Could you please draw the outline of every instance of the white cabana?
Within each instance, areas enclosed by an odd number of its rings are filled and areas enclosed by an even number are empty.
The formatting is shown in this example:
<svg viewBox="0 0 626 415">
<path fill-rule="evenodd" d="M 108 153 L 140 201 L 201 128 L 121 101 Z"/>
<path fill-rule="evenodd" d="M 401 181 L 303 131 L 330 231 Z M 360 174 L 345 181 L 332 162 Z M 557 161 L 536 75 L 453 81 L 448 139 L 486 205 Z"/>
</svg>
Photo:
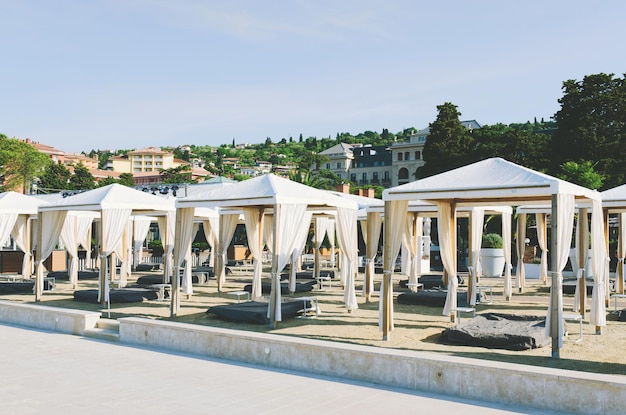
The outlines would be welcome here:
<svg viewBox="0 0 626 415">
<path fill-rule="evenodd" d="M 624 285 L 626 262 L 626 184 L 601 192 L 602 201 L 603 207 L 606 212 L 605 219 L 606 217 L 605 229 L 608 228 L 608 217 L 611 213 L 617 215 L 618 221 L 618 238 L 616 276 L 616 284 L 615 289 L 617 294 L 624 294 L 625 289 Z"/>
<path fill-rule="evenodd" d="M 517 283 L 521 292 L 525 284 L 525 267 L 523 261 L 526 234 L 527 214 L 535 214 L 538 243 L 541 250 L 541 258 L 539 279 L 547 285 L 548 266 L 547 261 L 547 219 L 551 212 L 551 205 L 523 205 L 516 208 L 518 220 L 517 227 L 518 236 L 517 241 L 518 260 L 517 271 Z M 580 205 L 576 206 L 578 213 L 575 241 L 575 247 L 570 254 L 572 269 L 574 274 L 578 279 L 575 291 L 573 310 L 585 317 L 585 309 L 582 305 L 586 303 L 586 297 L 585 278 L 590 276 L 584 274 L 583 270 L 588 269 L 587 263 L 589 244 L 589 230 L 588 211 L 591 205 Z"/>
<path fill-rule="evenodd" d="M 96 212 L 73 212 L 66 216 L 60 235 L 60 239 L 69 257 L 68 273 L 69 281 L 74 289 L 77 287 L 78 279 L 78 246 L 86 240 L 85 236 L 89 234 L 93 220 L 100 217 Z M 89 247 L 84 248 L 89 250 Z"/>
<path fill-rule="evenodd" d="M 426 262 L 430 264 L 430 245 L 431 239 L 430 234 L 431 218 L 437 218 L 437 206 L 422 200 L 410 200 L 407 206 L 406 215 L 406 225 L 401 231 L 400 237 L 404 245 L 410 246 L 407 253 L 411 256 L 407 273 L 410 286 L 419 282 L 419 276 L 425 272 L 421 259 L 423 257 L 427 258 Z M 479 208 L 473 207 L 461 207 L 457 210 L 458 216 L 469 217 L 469 266 L 474 268 L 475 272 L 469 274 L 468 304 L 476 304 L 477 277 L 481 275 L 480 268 L 480 254 L 482 230 L 485 214 L 494 215 L 511 216 L 513 209 L 509 206 L 484 206 Z M 380 206 L 369 206 L 367 210 L 368 226 L 374 222 L 374 232 L 364 232 L 368 240 L 376 241 L 376 247 L 380 233 L 384 208 Z M 509 273 L 505 273 L 505 287 L 510 287 L 510 266 Z M 372 263 L 367 265 L 371 268 L 371 275 L 374 275 L 374 267 Z M 511 293 L 505 289 L 505 297 L 509 300 Z M 370 243 L 366 241 L 368 248 L 368 253 L 375 254 L 369 250 Z"/>
<path fill-rule="evenodd" d="M 112 253 L 124 258 L 127 254 L 122 245 L 124 234 L 128 231 L 131 215 L 170 216 L 174 213 L 174 199 L 167 199 L 117 184 L 113 184 L 103 187 L 73 195 L 39 207 L 40 228 L 38 237 L 39 241 L 36 260 L 37 270 L 37 281 L 35 293 L 36 302 L 41 299 L 41 291 L 43 287 L 43 262 L 49 255 L 59 239 L 64 224 L 69 212 L 88 211 L 98 212 L 100 216 L 98 237 L 100 238 L 99 245 L 100 271 L 99 290 L 99 299 L 101 303 L 108 303 L 108 291 L 110 276 L 107 262 Z M 112 260 L 111 273 L 115 272 L 115 264 Z"/>
<path fill-rule="evenodd" d="M 461 206 L 487 206 L 500 205 L 513 206 L 536 203 L 550 203 L 552 207 L 552 217 L 555 224 L 552 228 L 552 277 L 551 300 L 548 315 L 551 321 L 547 327 L 553 340 L 552 349 L 553 357 L 558 357 L 563 338 L 562 307 L 562 271 L 568 256 L 573 225 L 574 206 L 577 201 L 600 201 L 600 193 L 512 163 L 501 158 L 491 158 L 433 176 L 385 190 L 383 196 L 387 218 L 387 207 L 392 210 L 394 205 L 405 203 L 409 200 L 419 199 L 437 204 L 438 208 L 438 228 L 442 259 L 448 275 L 456 276 L 456 263 L 453 259 L 456 245 L 455 221 L 457 208 Z M 448 278 L 448 291 L 449 297 L 444 310 L 453 320 L 455 304 L 457 283 L 456 278 Z M 384 280 L 385 288 L 391 284 L 390 262 L 395 254 L 389 251 L 384 258 L 385 269 Z M 385 226 L 385 244 L 391 244 L 400 232 L 401 227 Z M 383 338 L 387 338 L 392 327 L 389 318 L 384 316 Z M 386 295 L 382 300 L 387 304 L 391 304 L 391 298 Z M 385 305 L 382 310 L 388 314 L 390 306 Z"/>
<path fill-rule="evenodd" d="M 296 246 L 304 243 L 302 228 L 309 228 L 313 214 L 319 212 L 337 211 L 337 221 L 347 220 L 337 208 L 342 207 L 356 211 L 357 206 L 354 202 L 332 195 L 325 191 L 309 187 L 274 175 L 268 174 L 227 186 L 177 200 L 177 221 L 181 226 L 177 228 L 176 245 L 185 246 L 190 243 L 179 230 L 185 228 L 182 210 L 200 207 L 218 207 L 220 216 L 219 234 L 225 233 L 222 218 L 237 215 L 244 209 L 248 212 L 247 231 L 254 230 L 252 238 L 256 241 L 268 235 L 262 230 L 264 224 L 273 228 L 272 266 L 271 270 L 272 286 L 268 311 L 271 326 L 274 327 L 282 319 L 280 307 L 280 273 L 291 259 Z M 261 216 L 272 214 L 272 223 L 268 224 L 268 220 L 260 221 Z M 253 288 L 262 276 L 254 274 Z M 218 257 L 224 257 L 224 251 L 217 250 Z M 228 238 L 219 238 L 218 246 Z M 171 313 L 175 314 L 177 310 L 174 306 Z M 215 273 L 219 275 L 220 270 L 216 268 Z M 254 258 L 255 263 L 261 258 Z M 172 290 L 175 296 L 177 290 Z M 254 213 L 251 209 L 257 209 Z"/>
<path fill-rule="evenodd" d="M 361 226 L 362 233 L 366 248 L 365 257 L 365 278 L 362 290 L 362 294 L 365 296 L 366 302 L 369 302 L 371 294 L 374 290 L 375 258 L 377 254 L 382 226 L 382 214 L 384 202 L 380 199 L 332 191 L 332 194 L 354 201 L 358 205 L 359 211 L 357 216 Z M 372 210 L 377 208 L 380 209 L 376 212 Z"/>
<path fill-rule="evenodd" d="M 39 206 L 46 204 L 43 200 L 12 191 L 0 193 L 0 246 L 4 245 L 11 235 L 17 246 L 24 254 L 21 273 L 23 278 L 30 278 L 32 273 L 32 258 L 31 225 L 32 219 L 36 217 Z"/>
</svg>

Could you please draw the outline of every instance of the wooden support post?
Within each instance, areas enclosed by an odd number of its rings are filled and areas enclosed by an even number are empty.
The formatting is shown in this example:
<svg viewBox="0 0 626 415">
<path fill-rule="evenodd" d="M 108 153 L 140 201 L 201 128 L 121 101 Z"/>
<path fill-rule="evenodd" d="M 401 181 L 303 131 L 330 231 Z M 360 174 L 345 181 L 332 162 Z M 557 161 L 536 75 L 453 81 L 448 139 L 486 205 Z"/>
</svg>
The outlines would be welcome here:
<svg viewBox="0 0 626 415">
<path fill-rule="evenodd" d="M 584 271 L 586 262 L 588 255 L 589 228 L 588 215 L 588 210 L 584 208 L 579 209 L 578 224 L 579 229 L 578 234 L 579 239 L 577 242 L 578 250 L 577 254 L 578 258 L 578 265 L 579 269 L 583 269 L 582 278 L 578 279 L 579 289 L 579 293 L 580 313 L 584 320 L 586 309 L 586 282 L 585 280 L 586 276 Z"/>
</svg>

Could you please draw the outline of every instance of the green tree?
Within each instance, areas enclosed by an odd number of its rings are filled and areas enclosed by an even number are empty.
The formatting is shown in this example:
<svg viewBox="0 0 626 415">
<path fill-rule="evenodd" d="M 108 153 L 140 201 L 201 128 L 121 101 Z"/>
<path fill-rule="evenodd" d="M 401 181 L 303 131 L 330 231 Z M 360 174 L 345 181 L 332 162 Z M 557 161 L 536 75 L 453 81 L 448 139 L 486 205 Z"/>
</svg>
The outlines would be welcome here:
<svg viewBox="0 0 626 415">
<path fill-rule="evenodd" d="M 626 164 L 620 159 L 626 151 L 626 79 L 607 74 L 586 75 L 582 81 L 570 80 L 564 82 L 562 87 L 564 94 L 559 101 L 561 108 L 553 117 L 559 126 L 554 136 L 552 151 L 552 174 L 558 173 L 562 164 L 568 161 L 573 161 L 583 165 L 586 160 L 593 161 L 594 169 L 605 177 L 604 186 L 608 188 L 623 184 L 626 177 Z"/>
<path fill-rule="evenodd" d="M 47 155 L 40 152 L 30 144 L 14 138 L 8 138 L 4 135 L 0 134 L 0 177 L 2 180 L 2 187 L 3 191 L 7 191 L 12 190 L 16 191 L 22 189 L 24 193 L 29 193 L 31 185 L 34 179 L 38 177 L 51 162 Z"/>
<path fill-rule="evenodd" d="M 115 184 L 115 183 L 119 184 L 119 180 L 111 176 L 107 176 L 106 178 L 101 180 L 97 183 L 98 187 L 103 187 L 111 184 Z"/>
<path fill-rule="evenodd" d="M 84 165 L 79 163 L 79 164 L 74 165 L 74 170 L 73 174 L 70 178 L 69 184 L 68 188 L 74 190 L 87 190 L 94 189 L 96 186 L 94 177 Z"/>
<path fill-rule="evenodd" d="M 457 107 L 451 103 L 445 103 L 442 105 L 437 106 L 438 112 L 437 120 L 430 124 L 430 131 L 422 153 L 426 164 L 417 170 L 418 179 L 430 176 L 452 169 L 459 167 L 467 163 L 469 155 L 472 149 L 473 139 L 468 131 L 459 120 L 460 112 L 458 112 Z"/>
<path fill-rule="evenodd" d="M 69 181 L 72 173 L 60 162 L 56 163 L 50 163 L 39 177 L 40 181 L 39 186 L 40 190 L 43 190 L 55 192 L 68 189 Z"/>
<path fill-rule="evenodd" d="M 579 163 L 572 161 L 567 161 L 561 167 L 561 172 L 558 176 L 559 178 L 593 190 L 596 190 L 602 187 L 604 177 L 603 175 L 595 171 L 593 165 L 590 161 L 586 161 Z"/>
<path fill-rule="evenodd" d="M 162 183 L 168 184 L 185 183 L 192 183 L 196 182 L 192 178 L 192 170 L 190 165 L 185 164 L 180 166 L 168 169 L 160 169 L 159 174 L 161 177 Z"/>
<path fill-rule="evenodd" d="M 135 183 L 134 176 L 130 173 L 121 173 L 119 177 L 119 183 L 125 186 L 131 187 L 135 187 Z"/>
<path fill-rule="evenodd" d="M 289 174 L 289 179 L 295 182 L 299 183 L 315 188 L 327 190 L 336 189 L 332 185 L 329 179 L 319 174 L 313 173 L 310 171 L 304 171 L 298 170 Z"/>
<path fill-rule="evenodd" d="M 492 126 L 483 126 L 479 129 L 475 129 L 472 133 L 474 144 L 473 156 L 468 161 L 472 162 L 494 157 L 501 157 L 511 162 L 537 170 L 544 171 L 550 162 L 549 155 L 550 138 L 547 134 L 536 133 L 531 129 L 523 128 L 524 124 L 517 127 L 507 126 L 503 124 L 497 124 Z"/>
</svg>

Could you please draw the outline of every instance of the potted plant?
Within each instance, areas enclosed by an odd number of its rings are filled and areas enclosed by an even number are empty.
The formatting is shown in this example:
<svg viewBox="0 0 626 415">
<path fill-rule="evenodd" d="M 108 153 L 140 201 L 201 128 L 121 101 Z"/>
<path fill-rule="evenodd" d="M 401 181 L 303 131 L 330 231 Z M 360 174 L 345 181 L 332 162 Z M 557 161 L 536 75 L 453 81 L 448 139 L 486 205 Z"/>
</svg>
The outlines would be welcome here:
<svg viewBox="0 0 626 415">
<path fill-rule="evenodd" d="M 155 240 L 157 239 L 153 240 L 148 243 L 148 247 L 152 254 L 152 256 L 162 256 L 164 252 L 163 246 L 161 240 Z"/>
<path fill-rule="evenodd" d="M 487 233 L 482 236 L 481 252 L 480 257 L 483 276 L 488 277 L 500 277 L 504 269 L 505 262 L 502 237 L 498 234 L 494 233 Z"/>
</svg>

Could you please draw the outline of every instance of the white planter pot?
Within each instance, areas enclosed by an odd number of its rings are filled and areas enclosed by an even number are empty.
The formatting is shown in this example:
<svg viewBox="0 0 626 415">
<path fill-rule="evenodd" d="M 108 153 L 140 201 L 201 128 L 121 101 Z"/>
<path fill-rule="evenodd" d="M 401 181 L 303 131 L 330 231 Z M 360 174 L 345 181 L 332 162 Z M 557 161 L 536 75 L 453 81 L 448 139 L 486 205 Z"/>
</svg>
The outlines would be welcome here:
<svg viewBox="0 0 626 415">
<path fill-rule="evenodd" d="M 504 252 L 502 248 L 482 248 L 480 256 L 483 277 L 501 277 L 504 270 L 505 262 L 504 256 Z"/>
<path fill-rule="evenodd" d="M 539 279 L 540 274 L 541 264 L 533 263 L 524 263 L 524 267 L 525 277 L 527 279 Z"/>
</svg>

